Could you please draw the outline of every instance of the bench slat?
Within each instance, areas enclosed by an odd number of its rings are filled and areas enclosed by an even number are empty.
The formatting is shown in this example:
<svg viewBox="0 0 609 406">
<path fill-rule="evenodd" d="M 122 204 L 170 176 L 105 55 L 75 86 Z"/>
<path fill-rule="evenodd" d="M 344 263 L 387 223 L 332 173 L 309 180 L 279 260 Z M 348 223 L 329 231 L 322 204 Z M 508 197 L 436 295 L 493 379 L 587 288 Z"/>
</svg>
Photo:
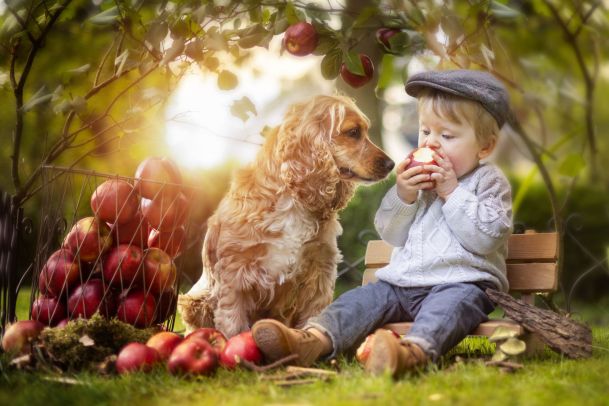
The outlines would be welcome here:
<svg viewBox="0 0 609 406">
<path fill-rule="evenodd" d="M 508 262 L 556 262 L 557 258 L 557 252 L 558 244 L 557 233 L 551 233 L 514 234 L 510 236 L 508 243 Z"/>
<path fill-rule="evenodd" d="M 507 319 L 495 319 L 482 323 L 473 331 L 469 334 L 472 335 L 485 336 L 490 337 L 496 329 L 501 326 L 514 331 L 519 335 L 524 334 L 524 328 L 513 320 Z M 406 334 L 410 329 L 413 323 L 409 322 L 404 322 L 400 323 L 389 323 L 382 327 L 392 330 L 401 335 Z"/>
</svg>

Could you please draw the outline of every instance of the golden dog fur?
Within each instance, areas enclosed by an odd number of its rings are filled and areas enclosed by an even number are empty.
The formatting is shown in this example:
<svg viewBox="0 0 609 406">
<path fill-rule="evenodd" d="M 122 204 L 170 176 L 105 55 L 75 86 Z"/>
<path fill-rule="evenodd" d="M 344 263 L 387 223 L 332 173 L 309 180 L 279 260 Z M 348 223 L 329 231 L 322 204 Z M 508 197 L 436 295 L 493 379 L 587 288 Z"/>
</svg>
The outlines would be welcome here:
<svg viewBox="0 0 609 406">
<path fill-rule="evenodd" d="M 269 135 L 253 163 L 237 171 L 229 191 L 208 221 L 208 228 L 203 247 L 203 271 L 200 279 L 188 293 L 179 297 L 178 308 L 189 331 L 199 327 L 216 327 L 229 337 L 249 329 L 252 323 L 261 318 L 274 318 L 290 326 L 300 327 L 310 317 L 317 315 L 333 298 L 337 265 L 341 259 L 336 240 L 342 229 L 337 219 L 337 212 L 346 206 L 358 182 L 369 183 L 383 179 L 393 169 L 393 161 L 367 138 L 369 121 L 350 98 L 342 96 L 318 96 L 309 101 L 291 106 L 282 124 Z"/>
</svg>

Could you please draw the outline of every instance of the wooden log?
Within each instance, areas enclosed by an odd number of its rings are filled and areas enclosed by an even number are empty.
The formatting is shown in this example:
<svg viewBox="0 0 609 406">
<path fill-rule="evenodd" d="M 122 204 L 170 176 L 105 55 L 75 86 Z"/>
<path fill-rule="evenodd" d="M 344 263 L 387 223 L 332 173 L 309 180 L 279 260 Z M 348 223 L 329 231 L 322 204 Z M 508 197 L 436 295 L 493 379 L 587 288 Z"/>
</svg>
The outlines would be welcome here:
<svg viewBox="0 0 609 406">
<path fill-rule="evenodd" d="M 589 327 L 551 311 L 539 308 L 514 299 L 511 295 L 487 288 L 486 292 L 489 297 L 503 309 L 509 318 L 518 322 L 528 331 L 535 334 L 554 351 L 573 359 L 586 358 L 592 356 L 592 333 Z"/>
</svg>

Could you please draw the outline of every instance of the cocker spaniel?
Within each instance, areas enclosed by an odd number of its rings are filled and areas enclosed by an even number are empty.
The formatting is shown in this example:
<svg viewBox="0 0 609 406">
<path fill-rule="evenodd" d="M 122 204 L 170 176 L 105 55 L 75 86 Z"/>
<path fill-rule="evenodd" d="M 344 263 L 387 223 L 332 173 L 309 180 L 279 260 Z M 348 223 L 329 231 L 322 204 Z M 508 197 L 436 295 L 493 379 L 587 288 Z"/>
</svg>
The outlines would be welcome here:
<svg viewBox="0 0 609 406">
<path fill-rule="evenodd" d="M 254 162 L 236 172 L 229 191 L 209 220 L 202 253 L 204 269 L 199 280 L 188 293 L 179 297 L 179 311 L 188 329 L 214 326 L 229 337 L 249 329 L 260 318 L 274 318 L 290 326 L 299 327 L 310 317 L 316 315 L 332 301 L 338 263 L 341 258 L 336 239 L 342 232 L 336 213 L 346 206 L 353 193 L 357 183 L 371 183 L 385 178 L 394 166 L 394 162 L 368 138 L 369 121 L 352 99 L 342 96 L 317 96 L 306 102 L 291 106 L 282 123 L 268 135 Z"/>
</svg>

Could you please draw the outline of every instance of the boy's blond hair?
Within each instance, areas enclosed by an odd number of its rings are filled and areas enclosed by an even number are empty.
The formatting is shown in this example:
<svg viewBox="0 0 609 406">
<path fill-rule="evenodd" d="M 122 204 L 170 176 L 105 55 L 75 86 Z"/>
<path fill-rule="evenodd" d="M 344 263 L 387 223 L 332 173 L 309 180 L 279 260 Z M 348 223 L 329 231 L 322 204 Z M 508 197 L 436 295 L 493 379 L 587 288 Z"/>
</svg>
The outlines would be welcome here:
<svg viewBox="0 0 609 406">
<path fill-rule="evenodd" d="M 471 100 L 444 92 L 431 89 L 424 89 L 418 96 L 418 109 L 429 108 L 438 116 L 450 120 L 459 124 L 467 123 L 473 127 L 478 143 L 483 146 L 487 144 L 498 137 L 500 129 L 496 120 L 479 102 Z"/>
</svg>

